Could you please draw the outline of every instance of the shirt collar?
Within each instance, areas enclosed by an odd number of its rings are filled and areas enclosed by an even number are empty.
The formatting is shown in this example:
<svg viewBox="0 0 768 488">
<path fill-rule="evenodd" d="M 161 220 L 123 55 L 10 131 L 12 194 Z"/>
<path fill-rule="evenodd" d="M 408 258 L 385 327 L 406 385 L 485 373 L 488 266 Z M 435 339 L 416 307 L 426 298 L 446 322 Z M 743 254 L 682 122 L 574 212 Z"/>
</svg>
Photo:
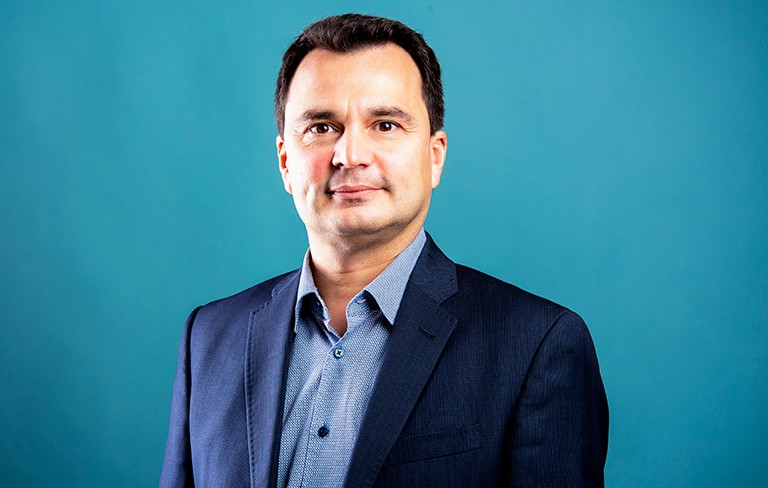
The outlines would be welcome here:
<svg viewBox="0 0 768 488">
<path fill-rule="evenodd" d="M 426 236 L 423 227 L 414 240 L 369 284 L 356 296 L 353 300 L 366 293 L 370 294 L 375 300 L 388 322 L 393 324 L 410 276 L 426 241 Z M 322 310 L 317 310 L 327 321 L 329 317 L 327 308 L 315 285 L 310 265 L 310 249 L 305 254 L 299 280 L 297 298 L 295 309 L 295 317 L 299 317 L 301 309 L 306 297 L 314 300 L 313 305 Z M 298 319 L 293 326 L 295 331 L 298 324 Z"/>
</svg>

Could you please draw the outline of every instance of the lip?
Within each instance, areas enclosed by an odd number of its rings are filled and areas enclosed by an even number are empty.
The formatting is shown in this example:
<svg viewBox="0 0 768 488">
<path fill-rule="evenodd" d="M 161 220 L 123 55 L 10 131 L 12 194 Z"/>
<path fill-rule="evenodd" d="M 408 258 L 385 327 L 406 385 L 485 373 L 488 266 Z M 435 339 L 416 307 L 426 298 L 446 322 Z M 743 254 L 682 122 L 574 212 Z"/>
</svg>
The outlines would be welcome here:
<svg viewBox="0 0 768 488">
<path fill-rule="evenodd" d="M 329 193 L 340 198 L 359 198 L 380 190 L 380 188 L 363 185 L 343 185 L 330 190 Z"/>
</svg>

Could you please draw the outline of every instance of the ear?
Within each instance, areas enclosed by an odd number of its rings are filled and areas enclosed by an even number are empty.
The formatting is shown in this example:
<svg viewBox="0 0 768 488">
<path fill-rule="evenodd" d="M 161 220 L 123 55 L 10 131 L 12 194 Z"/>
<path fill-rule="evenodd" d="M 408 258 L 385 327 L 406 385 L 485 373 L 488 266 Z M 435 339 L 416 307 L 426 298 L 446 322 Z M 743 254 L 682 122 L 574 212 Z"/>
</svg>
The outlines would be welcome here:
<svg viewBox="0 0 768 488">
<path fill-rule="evenodd" d="M 289 175 L 289 170 L 287 160 L 287 155 L 285 143 L 282 137 L 279 134 L 276 138 L 276 145 L 279 164 L 279 169 L 283 180 L 285 191 L 292 195 L 292 192 Z"/>
<path fill-rule="evenodd" d="M 447 132 L 440 130 L 430 137 L 431 161 L 431 168 L 432 172 L 431 185 L 432 189 L 436 188 L 439 184 L 445 161 L 447 152 Z"/>
</svg>

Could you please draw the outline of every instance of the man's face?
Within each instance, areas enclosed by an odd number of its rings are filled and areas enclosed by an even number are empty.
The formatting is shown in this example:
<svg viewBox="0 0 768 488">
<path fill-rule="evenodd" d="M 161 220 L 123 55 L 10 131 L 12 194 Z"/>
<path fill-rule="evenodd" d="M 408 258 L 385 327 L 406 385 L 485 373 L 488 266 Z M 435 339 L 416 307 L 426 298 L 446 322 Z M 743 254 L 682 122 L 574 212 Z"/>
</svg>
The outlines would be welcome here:
<svg viewBox="0 0 768 488">
<path fill-rule="evenodd" d="M 440 130 L 431 136 L 427 109 L 422 96 L 420 71 L 411 57 L 399 46 L 387 44 L 344 54 L 315 49 L 303 59 L 293 78 L 286 103 L 284 136 L 277 138 L 279 164 L 286 191 L 292 194 L 298 212 L 312 238 L 371 236 L 377 240 L 388 241 L 404 233 L 415 235 L 427 216 L 432 189 L 439 184 L 447 147 L 447 135 Z"/>
</svg>

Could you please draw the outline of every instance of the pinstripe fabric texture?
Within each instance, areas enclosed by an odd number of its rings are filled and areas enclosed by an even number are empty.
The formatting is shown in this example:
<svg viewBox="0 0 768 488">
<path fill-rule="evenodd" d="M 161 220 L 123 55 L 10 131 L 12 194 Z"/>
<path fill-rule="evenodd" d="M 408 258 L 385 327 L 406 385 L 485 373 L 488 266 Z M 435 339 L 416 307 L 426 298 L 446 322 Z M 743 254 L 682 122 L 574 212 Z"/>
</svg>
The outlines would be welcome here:
<svg viewBox="0 0 768 488">
<path fill-rule="evenodd" d="M 299 283 L 295 313 L 295 337 L 288 372 L 278 469 L 278 487 L 319 487 L 342 486 L 346 477 L 349 462 L 374 383 L 382 361 L 387 340 L 397 314 L 407 282 L 426 240 L 423 228 L 414 241 L 372 282 L 350 301 L 346 309 L 348 328 L 343 337 L 339 337 L 331 325 L 329 312 L 315 286 L 309 263 L 309 251 L 305 257 Z"/>
</svg>

